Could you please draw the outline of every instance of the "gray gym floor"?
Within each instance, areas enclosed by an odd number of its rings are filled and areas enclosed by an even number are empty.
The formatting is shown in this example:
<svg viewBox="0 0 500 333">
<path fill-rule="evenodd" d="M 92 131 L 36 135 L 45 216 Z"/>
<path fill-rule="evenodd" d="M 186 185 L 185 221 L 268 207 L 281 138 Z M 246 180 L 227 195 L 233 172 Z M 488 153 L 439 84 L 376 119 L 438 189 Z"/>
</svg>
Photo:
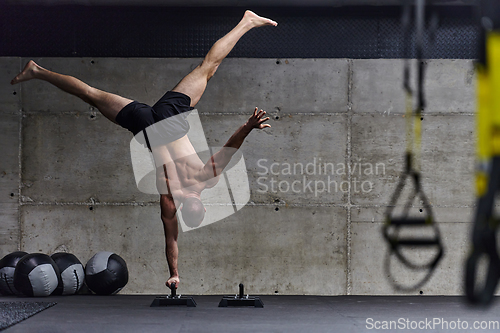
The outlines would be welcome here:
<svg viewBox="0 0 500 333">
<path fill-rule="evenodd" d="M 261 296 L 265 308 L 217 308 L 222 296 L 194 296 L 198 307 L 149 307 L 155 296 L 132 295 L 99 296 L 79 295 L 42 298 L 22 298 L 1 296 L 0 301 L 38 301 L 57 302 L 58 304 L 35 315 L 5 330 L 6 333 L 27 332 L 48 332 L 52 333 L 67 332 L 246 332 L 299 332 L 303 333 L 330 332 L 372 332 L 376 331 L 393 332 L 499 332 L 500 312 L 500 302 L 496 302 L 488 309 L 474 309 L 469 307 L 462 297 L 408 296 L 339 296 L 335 297 L 315 296 Z M 375 329 L 383 326 L 384 322 L 394 321 L 401 326 L 390 329 Z M 490 329 L 480 329 L 481 324 L 485 327 L 491 324 Z M 473 329 L 474 322 L 479 325 L 479 329 Z"/>
</svg>

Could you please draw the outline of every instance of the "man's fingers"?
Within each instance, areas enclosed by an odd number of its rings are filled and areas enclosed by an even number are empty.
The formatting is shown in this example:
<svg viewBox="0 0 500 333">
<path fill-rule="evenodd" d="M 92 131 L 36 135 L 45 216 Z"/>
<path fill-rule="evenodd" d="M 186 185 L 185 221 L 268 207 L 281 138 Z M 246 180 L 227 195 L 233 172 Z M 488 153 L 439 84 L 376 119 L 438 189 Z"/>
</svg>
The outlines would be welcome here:
<svg viewBox="0 0 500 333">
<path fill-rule="evenodd" d="M 256 126 L 254 125 L 256 127 L 261 128 L 259 129 L 270 127 L 272 126 L 268 124 L 261 124 L 263 123 L 270 119 L 270 117 L 262 118 L 266 115 L 266 111 L 260 109 L 260 112 L 258 108 L 259 107 L 255 107 L 253 114 L 253 117 L 256 118 Z"/>
</svg>

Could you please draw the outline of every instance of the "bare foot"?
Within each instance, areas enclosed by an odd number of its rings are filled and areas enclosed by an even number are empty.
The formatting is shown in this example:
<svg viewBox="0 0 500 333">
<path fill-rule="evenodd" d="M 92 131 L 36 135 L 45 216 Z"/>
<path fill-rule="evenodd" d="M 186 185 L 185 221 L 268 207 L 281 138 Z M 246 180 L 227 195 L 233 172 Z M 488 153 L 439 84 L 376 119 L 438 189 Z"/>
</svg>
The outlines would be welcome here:
<svg viewBox="0 0 500 333">
<path fill-rule="evenodd" d="M 166 285 L 169 289 L 171 287 L 169 286 L 173 283 L 175 283 L 176 289 L 178 288 L 180 281 L 179 277 L 177 276 L 173 276 L 171 277 L 167 280 Z"/>
<path fill-rule="evenodd" d="M 247 10 L 244 15 L 243 20 L 248 20 L 252 25 L 252 27 L 259 27 L 267 25 L 273 26 L 277 26 L 279 24 L 278 23 L 274 21 L 267 18 L 261 17 L 249 10 Z"/>
<path fill-rule="evenodd" d="M 32 60 L 30 60 L 26 65 L 22 72 L 18 74 L 15 78 L 11 80 L 11 85 L 30 80 L 34 78 L 35 76 L 35 72 L 38 70 L 39 66 Z"/>
</svg>

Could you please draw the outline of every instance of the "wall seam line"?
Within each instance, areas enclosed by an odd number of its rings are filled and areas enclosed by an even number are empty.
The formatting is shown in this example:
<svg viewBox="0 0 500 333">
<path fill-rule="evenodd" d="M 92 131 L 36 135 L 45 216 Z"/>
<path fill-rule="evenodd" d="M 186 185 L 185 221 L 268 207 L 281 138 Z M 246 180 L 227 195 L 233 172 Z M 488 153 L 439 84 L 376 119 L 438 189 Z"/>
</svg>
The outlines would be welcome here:
<svg viewBox="0 0 500 333">
<path fill-rule="evenodd" d="M 19 86 L 19 102 L 18 117 L 19 121 L 18 128 L 18 205 L 17 209 L 18 225 L 18 245 L 17 247 L 20 252 L 22 249 L 22 239 L 23 232 L 21 214 L 22 201 L 21 199 L 22 177 L 22 138 L 23 106 L 23 85 L 22 82 Z M 19 57 L 18 66 L 18 73 L 20 73 L 22 69 L 22 57 Z"/>
<path fill-rule="evenodd" d="M 353 66 L 353 60 L 348 58 L 348 76 L 347 99 L 347 165 L 351 165 L 352 153 L 351 149 L 352 123 L 352 88 Z M 346 243 L 347 251 L 347 265 L 346 288 L 346 294 L 351 296 L 352 288 L 351 263 L 351 209 L 352 205 L 351 200 L 351 187 L 350 185 L 347 194 L 347 231 L 346 229 L 347 235 Z M 348 172 L 348 183 L 351 184 L 352 178 L 351 172 Z"/>
<path fill-rule="evenodd" d="M 41 201 L 37 202 L 31 201 L 33 202 L 21 202 L 20 206 L 158 206 L 158 201 L 150 202 L 95 202 L 97 201 L 91 202 L 90 201 L 84 202 L 56 202 L 58 201 L 47 202 Z M 325 204 L 317 203 L 274 203 L 276 202 L 260 203 L 250 202 L 245 205 L 250 206 L 288 207 L 339 207 L 346 208 L 351 207 L 351 209 L 356 208 L 384 208 L 388 206 L 381 204 L 353 204 L 323 203 Z M 475 205 L 435 205 L 432 207 L 439 208 L 475 208 Z M 232 206 L 231 204 L 222 204 L 205 204 L 211 206 L 227 205 Z M 421 207 L 419 205 L 410 207 Z M 500 205 L 495 205 L 495 207 L 500 207 Z M 240 202 L 236 202 L 241 204 Z"/>
<path fill-rule="evenodd" d="M 36 111 L 25 111 L 24 115 L 39 115 L 41 111 L 45 115 L 49 116 L 56 115 L 70 115 L 75 116 L 84 114 L 87 115 L 95 115 L 97 111 L 93 110 L 88 111 L 84 110 L 66 111 L 56 111 L 38 110 Z M 333 112 L 296 112 L 280 113 L 280 117 L 291 116 L 339 116 L 348 115 L 349 111 L 345 112 L 339 111 Z M 429 117 L 464 116 L 476 116 L 477 113 L 465 111 L 463 112 L 427 112 L 425 116 Z M 392 112 L 388 114 L 384 112 L 374 111 L 373 112 L 365 111 L 353 112 L 351 113 L 361 116 L 372 116 L 395 117 L 400 117 L 405 115 L 401 112 Z M 216 112 L 212 113 L 208 112 L 199 112 L 199 116 L 248 116 L 249 112 Z M 269 113 L 273 111 L 265 110 Z"/>
</svg>

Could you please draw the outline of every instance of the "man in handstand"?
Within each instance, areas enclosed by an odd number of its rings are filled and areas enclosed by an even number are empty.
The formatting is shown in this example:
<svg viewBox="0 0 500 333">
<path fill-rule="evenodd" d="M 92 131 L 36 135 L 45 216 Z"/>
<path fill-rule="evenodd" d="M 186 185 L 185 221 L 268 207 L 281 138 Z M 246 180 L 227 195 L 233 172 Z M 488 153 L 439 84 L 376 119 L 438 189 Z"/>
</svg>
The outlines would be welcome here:
<svg viewBox="0 0 500 333">
<path fill-rule="evenodd" d="M 263 123 L 270 118 L 264 118 L 265 112 L 256 108 L 251 116 L 231 137 L 220 151 L 213 155 L 205 165 L 199 158 L 187 135 L 189 125 L 184 116 L 194 109 L 204 92 L 208 81 L 215 73 L 220 64 L 244 34 L 253 28 L 269 25 L 277 26 L 276 22 L 259 16 L 250 11 L 246 11 L 242 19 L 235 28 L 213 45 L 201 64 L 179 82 L 172 90 L 167 92 L 153 107 L 113 94 L 96 89 L 73 77 L 52 72 L 41 67 L 30 60 L 21 73 L 12 80 L 11 85 L 34 79 L 44 80 L 67 92 L 80 98 L 96 108 L 109 120 L 129 130 L 135 135 L 143 133 L 147 145 L 153 155 L 157 169 L 157 188 L 160 194 L 161 217 L 164 229 L 166 245 L 166 254 L 170 275 L 166 283 L 169 288 L 171 283 L 179 285 L 177 236 L 178 237 L 177 207 L 181 210 L 185 223 L 194 227 L 200 224 L 204 217 L 205 210 L 199 196 L 202 191 L 215 185 L 221 173 L 249 133 L 255 128 L 262 129 L 271 126 Z M 159 134 L 148 139 L 147 131 L 159 124 L 163 124 L 153 132 Z"/>
</svg>

